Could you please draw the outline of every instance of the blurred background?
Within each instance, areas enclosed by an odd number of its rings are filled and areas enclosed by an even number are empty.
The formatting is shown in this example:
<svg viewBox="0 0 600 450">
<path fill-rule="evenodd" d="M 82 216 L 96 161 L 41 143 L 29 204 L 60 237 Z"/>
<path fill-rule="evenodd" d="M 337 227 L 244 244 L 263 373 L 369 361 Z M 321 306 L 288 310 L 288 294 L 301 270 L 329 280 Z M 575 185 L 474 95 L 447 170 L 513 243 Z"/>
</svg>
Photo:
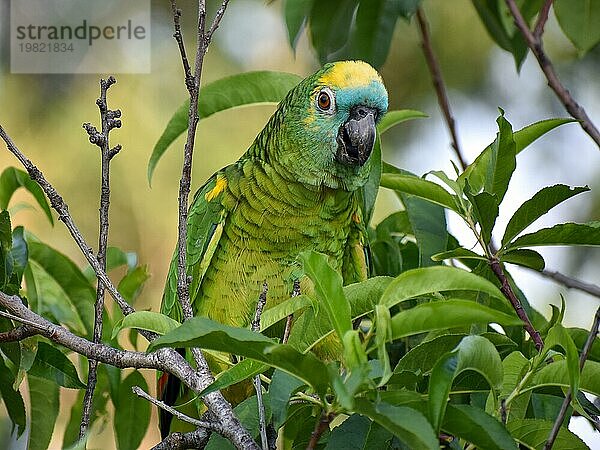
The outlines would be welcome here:
<svg viewBox="0 0 600 450">
<path fill-rule="evenodd" d="M 187 97 L 179 54 L 172 36 L 172 20 L 168 1 L 152 1 L 152 48 L 150 74 L 115 74 L 118 83 L 109 90 L 109 107 L 122 109 L 123 127 L 111 133 L 111 144 L 122 143 L 123 149 L 112 162 L 109 244 L 138 254 L 140 262 L 148 265 L 151 276 L 135 308 L 158 310 L 166 273 L 176 240 L 178 186 L 184 137 L 179 138 L 158 164 L 151 188 L 147 180 L 147 160 L 168 119 Z M 89 143 L 82 122 L 100 122 L 95 101 L 99 93 L 99 77 L 108 75 L 11 75 L 8 51 L 8 0 L 0 1 L 0 122 L 21 150 L 34 161 L 63 196 L 72 215 L 89 243 L 97 245 L 100 172 L 98 148 Z M 518 75 L 511 55 L 493 44 L 469 0 L 428 0 L 423 4 L 430 23 L 433 42 L 447 85 L 461 144 L 469 163 L 494 139 L 499 106 L 516 129 L 545 118 L 568 116 L 547 85 L 535 60 L 529 55 Z M 454 157 L 419 43 L 417 24 L 398 20 L 389 55 L 381 71 L 390 96 L 390 109 L 418 109 L 430 117 L 402 124 L 386 134 L 383 143 L 383 159 L 417 174 L 440 169 L 453 173 L 450 161 Z M 600 220 L 600 151 L 577 124 L 568 124 L 546 135 L 518 156 L 516 171 L 501 211 L 498 227 L 501 231 L 516 208 L 541 188 L 550 184 L 589 185 L 591 192 L 573 198 L 535 223 L 532 230 L 564 221 Z M 232 0 L 205 58 L 202 83 L 248 70 L 280 70 L 306 76 L 320 66 L 304 32 L 295 51 L 289 48 L 281 1 Z M 193 189 L 201 185 L 214 171 L 234 161 L 244 152 L 275 108 L 258 106 L 222 112 L 199 123 L 193 171 Z M 600 45 L 582 58 L 560 31 L 552 13 L 543 39 L 563 81 L 597 125 L 600 121 Z M 530 271 L 510 269 L 531 303 L 546 316 L 550 316 L 550 304 L 560 305 L 562 294 L 567 303 L 565 325 L 589 328 L 599 299 L 572 290 L 568 291 Z M 545 248 L 541 250 L 548 268 L 600 285 L 600 250 L 592 248 Z M 13 226 L 19 224 L 84 266 L 84 260 L 61 222 L 51 227 L 38 207 L 13 213 Z M 182 0 L 184 36 L 191 50 L 195 33 L 194 2 Z M 110 424 L 97 423 L 88 448 L 108 448 L 114 441 Z M 393 212 L 399 205 L 391 192 L 380 192 L 373 223 Z M 582 421 L 571 426 L 593 448 L 600 449 L 600 438 Z M 452 231 L 467 248 L 476 242 L 453 215 L 448 216 Z M 73 393 L 62 389 L 60 423 L 68 421 Z M 0 170 L 20 164 L 8 151 L 0 149 Z M 154 422 L 149 428 L 143 448 L 159 441 Z M 12 203 L 34 203 L 27 193 L 19 193 Z M 51 448 L 60 448 L 63 433 L 57 433 Z M 217 2 L 208 0 L 209 18 L 216 9 Z M 154 373 L 146 372 L 149 385 L 154 386 Z"/>
</svg>

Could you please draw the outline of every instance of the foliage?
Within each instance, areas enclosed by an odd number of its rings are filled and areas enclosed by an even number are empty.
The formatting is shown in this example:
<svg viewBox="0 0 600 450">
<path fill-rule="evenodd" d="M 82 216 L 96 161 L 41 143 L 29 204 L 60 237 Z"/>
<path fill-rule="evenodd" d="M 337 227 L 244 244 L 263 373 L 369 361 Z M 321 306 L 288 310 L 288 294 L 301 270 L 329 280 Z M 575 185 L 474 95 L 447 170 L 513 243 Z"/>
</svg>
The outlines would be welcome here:
<svg viewBox="0 0 600 450">
<path fill-rule="evenodd" d="M 439 448 L 441 437 L 449 448 L 517 449 L 542 448 L 567 388 L 576 394 L 570 408 L 586 418 L 599 413 L 580 393 L 600 395 L 600 353 L 596 342 L 582 371 L 578 361 L 586 336 L 585 330 L 563 327 L 564 301 L 548 321 L 530 306 L 508 273 L 511 263 L 540 271 L 545 265 L 542 255 L 530 248 L 554 245 L 600 246 L 600 222 L 566 223 L 524 232 L 552 208 L 590 189 L 559 184 L 543 188 L 512 213 L 497 249 L 493 239 L 500 208 L 518 164 L 518 154 L 538 138 L 572 119 L 552 118 L 515 131 L 500 109 L 497 136 L 465 170 L 449 174 L 434 169 L 421 177 L 381 161 L 382 134 L 395 125 L 425 115 L 415 110 L 390 111 L 379 125 L 371 177 L 362 192 L 364 215 L 367 219 L 373 265 L 372 278 L 346 287 L 325 256 L 311 251 L 301 255 L 304 271 L 316 288 L 313 296 L 300 295 L 264 312 L 260 332 L 226 326 L 200 316 L 181 325 L 160 313 L 142 310 L 125 317 L 115 305 L 106 305 L 103 341 L 117 348 L 137 347 L 138 328 L 161 335 L 147 349 L 195 347 L 234 354 L 244 359 L 221 373 L 202 394 L 234 385 L 259 374 L 267 381 L 264 399 L 269 420 L 279 432 L 284 449 L 304 448 L 321 416 L 346 418 L 322 435 L 317 448 Z M 57 249 L 12 224 L 8 207 L 14 191 L 21 186 L 30 192 L 51 224 L 50 208 L 39 186 L 20 170 L 8 167 L 0 177 L 0 291 L 19 296 L 33 311 L 81 336 L 91 337 L 96 279 L 90 267 L 81 268 Z M 64 448 L 77 442 L 85 376 L 85 360 L 44 338 L 35 336 L 20 341 L 0 344 L 0 396 L 18 438 L 29 423 L 28 446 L 35 449 L 47 448 L 58 416 L 60 388 L 79 390 L 63 439 Z M 410 20 L 419 6 L 420 0 L 285 0 L 284 11 L 290 43 L 294 49 L 304 27 L 321 62 L 358 57 L 380 67 L 386 59 L 397 19 Z M 150 421 L 150 405 L 130 392 L 133 385 L 149 390 L 140 372 L 101 365 L 91 421 L 109 422 L 109 401 L 116 411 L 112 418 L 118 449 L 138 449 Z M 299 77 L 281 72 L 252 72 L 221 79 L 202 88 L 200 95 L 200 119 L 233 107 L 279 101 Z M 555 0 L 554 12 L 562 29 L 582 55 L 600 41 L 599 28 L 591 26 L 600 13 L 597 2 Z M 474 7 L 493 40 L 513 55 L 518 68 L 528 52 L 525 43 L 506 13 L 504 0 L 473 0 Z M 138 263 L 136 255 L 113 247 L 108 252 L 107 269 L 122 275 L 117 289 L 133 304 L 149 276 L 147 267 Z M 491 262 L 497 262 L 544 340 L 544 349 L 538 353 L 502 290 L 500 281 L 490 269 Z M 170 144 L 187 128 L 187 104 L 183 104 L 173 115 L 149 158 L 148 179 Z M 379 187 L 394 191 L 403 206 L 376 225 L 370 223 Z M 464 247 L 447 230 L 446 211 L 456 214 L 472 232 L 478 248 Z M 242 423 L 258 437 L 256 397 L 250 397 L 235 408 Z M 320 361 L 310 350 L 324 339 L 338 339 L 341 350 L 337 361 Z M 287 344 L 266 335 L 292 313 L 295 321 Z M 558 448 L 587 448 L 564 424 L 558 436 Z M 539 13 L 542 1 L 517 1 L 529 22 Z M 207 447 L 224 449 L 230 444 L 215 434 Z M 20 324 L 0 315 L 0 333 Z M 24 400 L 25 379 L 29 393 L 27 406 Z M 124 343 L 127 328 L 130 343 Z"/>
</svg>

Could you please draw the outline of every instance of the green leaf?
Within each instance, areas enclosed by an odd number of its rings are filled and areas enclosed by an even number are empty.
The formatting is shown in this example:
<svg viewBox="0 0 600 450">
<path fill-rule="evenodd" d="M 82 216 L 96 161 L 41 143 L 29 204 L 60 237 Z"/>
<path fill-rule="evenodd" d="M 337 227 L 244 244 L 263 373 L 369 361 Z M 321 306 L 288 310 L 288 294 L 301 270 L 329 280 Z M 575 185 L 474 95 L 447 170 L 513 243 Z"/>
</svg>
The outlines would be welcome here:
<svg viewBox="0 0 600 450">
<path fill-rule="evenodd" d="M 572 118 L 552 118 L 539 121 L 529 125 L 513 133 L 513 137 L 515 144 L 516 153 L 518 154 L 541 136 L 561 125 L 569 123 L 578 122 Z"/>
<path fill-rule="evenodd" d="M 448 259 L 472 259 L 484 261 L 487 261 L 487 258 L 463 247 L 460 247 L 455 249 L 439 253 L 432 256 L 433 261 L 442 261 Z"/>
<path fill-rule="evenodd" d="M 363 220 L 367 227 L 371 221 L 379 188 L 382 170 L 382 162 L 380 137 L 378 134 L 370 158 L 371 167 L 367 181 L 363 187 L 359 190 L 362 206 Z"/>
<path fill-rule="evenodd" d="M 138 255 L 134 252 L 126 252 L 116 247 L 110 246 L 107 248 L 106 261 L 106 273 L 122 266 L 127 266 L 128 272 L 134 269 L 137 265 Z M 91 284 L 96 281 L 96 275 L 92 267 L 88 263 L 82 271 Z"/>
<path fill-rule="evenodd" d="M 160 313 L 151 311 L 136 311 L 126 316 L 115 325 L 112 332 L 111 340 L 115 339 L 119 332 L 124 329 L 133 328 L 151 331 L 160 335 L 164 335 L 178 327 L 180 323 L 170 317 Z"/>
<path fill-rule="evenodd" d="M 11 198 L 14 193 L 18 188 L 22 187 L 29 191 L 42 209 L 51 224 L 54 224 L 50 208 L 45 196 L 41 188 L 36 182 L 32 180 L 26 172 L 12 167 L 7 167 L 0 176 L 0 210 L 7 209 Z"/>
<path fill-rule="evenodd" d="M 269 397 L 271 401 L 271 409 L 272 407 L 274 425 L 275 429 L 279 429 L 284 422 L 286 421 L 288 413 L 289 401 L 293 393 L 305 384 L 297 378 L 283 371 L 276 369 L 273 374 L 269 388 Z"/>
<path fill-rule="evenodd" d="M 589 335 L 589 330 L 584 329 L 580 328 L 568 328 L 567 330 L 577 347 L 579 351 L 583 351 L 584 347 Z M 600 362 L 600 340 L 597 336 L 593 342 L 591 349 L 588 355 L 588 359 L 593 361 Z"/>
<path fill-rule="evenodd" d="M 497 323 L 504 326 L 523 324 L 519 318 L 496 310 L 468 300 L 446 300 L 420 304 L 413 308 L 401 312 L 392 317 L 392 324 L 393 338 L 397 339 L 407 336 L 430 331 L 482 323 Z"/>
<path fill-rule="evenodd" d="M 87 337 L 91 336 L 93 331 L 94 317 L 93 307 L 95 300 L 95 291 L 86 278 L 72 260 L 45 244 L 28 239 L 29 259 L 32 264 L 32 271 L 36 285 L 38 300 L 33 311 L 43 315 L 49 313 L 76 331 L 83 331 Z"/>
<path fill-rule="evenodd" d="M 579 388 L 580 371 L 579 366 L 579 356 L 578 351 L 573 340 L 566 329 L 560 324 L 560 323 L 556 323 L 549 331 L 544 342 L 544 354 L 554 347 L 559 347 L 563 349 L 566 357 L 567 366 L 570 386 L 572 392 L 577 393 Z M 546 359 L 539 357 L 539 361 Z"/>
<path fill-rule="evenodd" d="M 439 446 L 436 434 L 423 414 L 416 410 L 408 407 L 400 406 L 393 406 L 383 402 L 373 403 L 363 398 L 357 398 L 355 401 L 355 409 L 357 413 L 368 417 L 382 426 L 391 432 L 401 440 L 409 448 L 438 450 Z"/>
<path fill-rule="evenodd" d="M 426 118 L 430 116 L 420 111 L 414 110 L 410 110 L 406 109 L 404 110 L 392 110 L 387 112 L 380 121 L 377 126 L 378 133 L 381 135 L 393 127 L 403 122 L 419 118 Z"/>
<path fill-rule="evenodd" d="M 509 182 L 516 167 L 516 148 L 513 137 L 512 125 L 504 118 L 504 113 L 502 110 L 502 114 L 497 118 L 497 122 L 499 130 L 496 139 L 491 146 L 491 153 L 490 164 L 487 169 L 486 181 L 484 187 L 484 191 L 497 196 L 497 203 L 501 204 L 508 187 Z"/>
<path fill-rule="evenodd" d="M 297 75 L 280 72 L 261 71 L 238 74 L 215 81 L 202 87 L 199 94 L 198 113 L 201 120 L 218 112 L 240 106 L 264 103 L 276 103 L 282 100 L 289 90 L 302 80 Z M 148 180 L 151 181 L 154 170 L 159 160 L 172 142 L 188 128 L 188 120 L 189 100 L 187 100 L 173 115 L 155 146 L 148 164 Z"/>
<path fill-rule="evenodd" d="M 501 389 L 503 374 L 502 362 L 496 349 L 491 342 L 480 336 L 473 335 L 463 338 L 456 349 L 439 359 L 432 370 L 429 382 L 429 413 L 434 429 L 439 431 L 444 417 L 448 398 L 453 381 L 461 373 L 468 370 L 476 371 L 484 377 L 489 384 L 492 390 L 497 392 Z"/>
<path fill-rule="evenodd" d="M 46 379 L 66 388 L 81 389 L 87 387 L 80 380 L 76 369 L 72 362 L 59 350 L 51 345 L 44 342 L 39 342 L 35 361 L 28 372 L 30 376 L 35 376 Z"/>
<path fill-rule="evenodd" d="M 580 52 L 583 55 L 593 48 L 600 40 L 600 28 L 598 25 L 600 22 L 600 3 L 596 0 L 555 0 L 553 6 L 556 17 L 561 28 L 565 34 Z"/>
<path fill-rule="evenodd" d="M 507 250 L 525 247 L 540 246 L 567 245 L 600 246 L 600 222 L 596 221 L 579 224 L 580 223 L 568 223 L 558 224 L 550 228 L 544 228 L 529 234 L 522 235 L 507 246 Z"/>
<path fill-rule="evenodd" d="M 381 177 L 381 186 L 387 188 L 397 191 L 414 195 L 432 202 L 452 210 L 458 213 L 458 207 L 454 196 L 437 184 L 421 178 L 412 175 L 389 173 L 384 172 Z"/>
<path fill-rule="evenodd" d="M 352 329 L 350 311 L 350 307 L 345 297 L 342 287 L 343 282 L 340 274 L 330 266 L 326 255 L 313 251 L 300 253 L 300 257 L 306 274 L 313 282 L 315 295 L 320 305 L 323 305 L 339 338 L 343 339 L 345 334 Z"/>
<path fill-rule="evenodd" d="M 146 432 L 149 424 L 151 411 L 149 402 L 139 397 L 132 392 L 132 386 L 138 386 L 148 393 L 149 390 L 146 382 L 140 371 L 134 370 L 124 379 L 119 387 L 118 396 L 118 406 L 115 410 L 113 425 L 115 432 L 117 444 L 119 450 L 137 450 Z"/>
<path fill-rule="evenodd" d="M 232 367 L 220 373 L 216 376 L 216 380 L 198 394 L 202 397 L 214 391 L 221 390 L 262 373 L 269 369 L 269 366 L 251 359 L 244 359 L 236 364 Z"/>
<path fill-rule="evenodd" d="M 29 395 L 31 407 L 30 432 L 28 438 L 28 450 L 44 450 L 48 448 L 53 434 L 54 428 L 59 411 L 60 400 L 59 399 L 59 387 L 56 383 L 43 378 L 39 378 L 31 375 L 28 377 Z"/>
<path fill-rule="evenodd" d="M 357 414 L 353 414 L 340 425 L 333 429 L 327 441 L 325 450 L 355 450 L 378 449 L 388 449 L 393 436 L 391 432 L 364 416 Z"/>
<path fill-rule="evenodd" d="M 24 238 L 24 229 L 22 226 L 18 226 L 13 230 L 12 237 L 11 255 L 13 264 L 13 273 L 17 279 L 17 283 L 20 285 L 23 274 L 28 261 L 28 251 L 27 244 Z"/>
<path fill-rule="evenodd" d="M 520 443 L 529 449 L 542 449 L 553 426 L 553 421 L 533 419 L 515 419 L 507 423 L 507 428 L 511 435 Z M 554 444 L 554 448 L 564 450 L 588 450 L 588 447 L 582 442 L 580 438 L 565 428 L 560 428 L 557 438 Z"/>
<path fill-rule="evenodd" d="M 394 374 L 400 374 L 405 371 L 408 371 L 420 374 L 428 374 L 435 364 L 438 359 L 449 351 L 453 350 L 466 335 L 464 334 L 445 334 L 428 341 L 423 342 L 414 347 L 403 356 L 399 361 L 394 370 Z M 389 382 L 392 384 L 393 380 Z"/>
<path fill-rule="evenodd" d="M 478 448 L 489 450 L 516 450 L 518 448 L 513 439 L 504 426 L 497 420 L 481 409 L 468 405 L 455 405 L 449 404 L 442 425 L 442 429 L 451 434 L 466 440 Z"/>
<path fill-rule="evenodd" d="M 533 197 L 522 204 L 511 218 L 506 228 L 502 241 L 503 246 L 507 244 L 528 226 L 555 206 L 576 195 L 583 192 L 589 191 L 588 186 L 571 188 L 568 186 L 560 184 L 552 186 L 546 187 L 536 193 Z"/>
<path fill-rule="evenodd" d="M 535 389 L 542 386 L 559 386 L 566 389 L 570 386 L 570 382 L 568 364 L 566 360 L 559 360 L 545 366 L 535 374 L 532 381 L 527 387 L 528 390 Z M 600 397 L 600 363 L 593 361 L 586 361 L 583 369 L 580 374 L 579 385 L 580 389 Z"/>
<path fill-rule="evenodd" d="M 416 12 L 422 0 L 398 0 L 398 6 L 399 14 L 407 20 L 411 18 Z"/>
<path fill-rule="evenodd" d="M 261 332 L 267 329 L 271 326 L 285 318 L 295 313 L 299 310 L 311 305 L 311 299 L 306 295 L 299 295 L 301 296 L 292 297 L 271 308 L 264 310 L 264 311 L 261 317 Z"/>
<path fill-rule="evenodd" d="M 555 119 L 547 119 L 529 125 L 513 133 L 513 138 L 515 145 L 515 153 L 518 154 L 536 140 L 543 135 L 557 127 L 564 124 L 574 122 L 572 118 L 559 118 Z M 484 149 L 482 153 L 467 168 L 459 177 L 459 182 L 464 184 L 464 180 L 467 179 L 472 189 L 476 193 L 483 188 L 491 161 L 492 147 L 496 141 Z"/>
<path fill-rule="evenodd" d="M 345 45 L 349 38 L 354 16 L 358 5 L 358 0 L 333 0 L 325 2 L 319 1 L 314 2 L 310 15 L 310 35 L 312 46 L 316 50 L 318 58 L 321 63 L 337 59 L 337 54 Z"/>
<path fill-rule="evenodd" d="M 388 352 L 386 347 L 386 343 L 391 341 L 392 332 L 391 325 L 391 317 L 389 308 L 383 305 L 377 304 L 375 307 L 375 328 L 376 326 L 375 342 L 377 349 L 377 356 L 383 367 L 383 372 L 378 386 L 382 386 L 386 384 L 392 374 Z"/>
<path fill-rule="evenodd" d="M 397 0 L 370 0 L 367 2 L 363 1 L 359 3 L 353 30 L 350 41 L 352 51 L 350 57 L 366 61 L 376 68 L 381 67 L 386 60 L 389 50 L 392 37 L 398 17 Z"/>
<path fill-rule="evenodd" d="M 297 377 L 314 388 L 318 393 L 324 393 L 327 385 L 327 377 L 325 365 L 311 353 L 303 354 L 286 344 L 277 344 L 271 339 L 263 335 L 247 329 L 226 326 L 205 317 L 196 317 L 185 322 L 178 328 L 152 342 L 148 348 L 148 352 L 164 347 L 196 347 L 244 356 L 285 371 Z"/>
<path fill-rule="evenodd" d="M 9 417 L 13 425 L 13 432 L 15 426 L 17 429 L 17 438 L 21 436 L 25 430 L 26 426 L 26 415 L 24 402 L 20 392 L 13 390 L 12 386 L 14 385 L 15 380 L 11 372 L 6 366 L 3 358 L 0 357 L 0 395 Z"/>
<path fill-rule="evenodd" d="M 284 3 L 284 12 L 285 20 L 288 32 L 288 37 L 291 47 L 295 50 L 300 36 L 305 25 L 307 17 L 309 14 L 313 6 L 314 0 L 286 0 Z"/>
<path fill-rule="evenodd" d="M 130 271 L 119 281 L 118 290 L 129 303 L 132 304 L 140 294 L 146 281 L 150 278 L 147 265 L 139 266 Z"/>
<path fill-rule="evenodd" d="M 531 268 L 539 271 L 543 270 L 545 266 L 545 262 L 542 256 L 538 252 L 528 249 L 516 249 L 501 255 L 500 259 L 502 262 L 516 264 L 522 266 Z"/>
<path fill-rule="evenodd" d="M 386 289 L 381 298 L 380 303 L 389 307 L 409 299 L 438 292 L 449 291 L 460 291 L 469 290 L 486 293 L 491 296 L 504 300 L 504 296 L 494 284 L 484 278 L 462 269 L 449 266 L 437 266 L 433 267 L 415 269 L 404 272 L 393 280 Z"/>
<path fill-rule="evenodd" d="M 415 196 L 404 194 L 399 195 L 406 209 L 408 217 L 416 239 L 419 253 L 418 263 L 419 267 L 425 267 L 437 264 L 430 259 L 432 255 L 446 249 L 449 237 L 446 223 L 445 212 L 443 208 L 435 204 Z"/>
<path fill-rule="evenodd" d="M 484 191 L 476 195 L 469 197 L 472 202 L 474 212 L 481 229 L 481 237 L 486 245 L 490 244 L 493 229 L 499 213 L 499 202 L 496 196 Z"/>
<path fill-rule="evenodd" d="M 327 314 L 318 314 L 313 308 L 309 308 L 295 320 L 289 338 L 288 343 L 297 349 L 304 352 L 311 348 L 317 343 L 333 332 L 333 327 Z M 351 308 L 351 316 L 353 320 L 373 310 L 383 292 L 389 284 L 392 279 L 388 277 L 375 277 L 359 283 L 352 284 L 344 287 L 344 294 Z"/>
</svg>

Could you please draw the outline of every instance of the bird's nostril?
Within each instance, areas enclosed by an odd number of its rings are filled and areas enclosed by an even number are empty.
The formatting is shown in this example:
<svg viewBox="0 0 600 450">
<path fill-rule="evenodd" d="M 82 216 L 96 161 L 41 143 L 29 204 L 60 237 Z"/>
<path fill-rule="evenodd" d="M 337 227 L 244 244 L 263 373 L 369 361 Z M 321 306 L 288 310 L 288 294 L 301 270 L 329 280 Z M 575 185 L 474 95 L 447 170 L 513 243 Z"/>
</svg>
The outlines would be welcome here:
<svg viewBox="0 0 600 450">
<path fill-rule="evenodd" d="M 365 106 L 357 106 L 351 110 L 351 118 L 355 120 L 359 120 L 365 118 L 368 114 L 373 112 L 371 109 Z"/>
</svg>

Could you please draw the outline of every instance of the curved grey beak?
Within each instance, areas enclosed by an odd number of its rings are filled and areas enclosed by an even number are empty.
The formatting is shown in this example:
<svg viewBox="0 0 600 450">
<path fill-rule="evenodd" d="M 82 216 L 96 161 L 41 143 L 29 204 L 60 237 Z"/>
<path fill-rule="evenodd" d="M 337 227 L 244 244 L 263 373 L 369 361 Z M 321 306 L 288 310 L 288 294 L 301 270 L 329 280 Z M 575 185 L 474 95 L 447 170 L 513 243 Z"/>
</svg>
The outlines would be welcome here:
<svg viewBox="0 0 600 450">
<path fill-rule="evenodd" d="M 345 164 L 363 166 L 369 158 L 373 148 L 376 136 L 376 128 L 375 124 L 376 112 L 374 109 L 363 106 L 357 106 L 351 110 L 350 117 L 339 129 L 337 138 L 338 146 L 336 157 L 338 161 Z"/>
</svg>

